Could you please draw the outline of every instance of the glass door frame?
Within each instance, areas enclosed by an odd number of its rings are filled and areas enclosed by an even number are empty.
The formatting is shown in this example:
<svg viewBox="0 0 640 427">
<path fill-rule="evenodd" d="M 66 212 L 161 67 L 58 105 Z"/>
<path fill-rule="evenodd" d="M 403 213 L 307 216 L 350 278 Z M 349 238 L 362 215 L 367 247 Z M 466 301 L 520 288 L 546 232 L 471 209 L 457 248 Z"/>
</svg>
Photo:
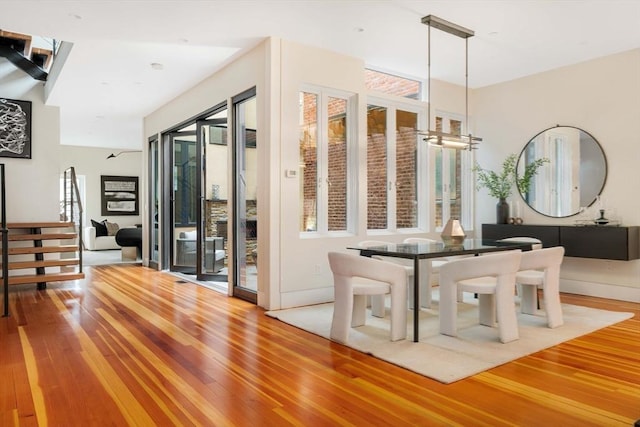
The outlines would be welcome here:
<svg viewBox="0 0 640 427">
<path fill-rule="evenodd" d="M 198 280 L 215 281 L 228 282 L 228 274 L 210 273 L 206 271 L 206 232 L 205 215 L 207 173 L 206 166 L 206 147 L 208 143 L 205 137 L 204 126 L 217 125 L 223 124 L 228 125 L 228 116 L 227 118 L 209 119 L 201 119 L 196 121 L 196 154 L 197 156 L 196 165 L 199 176 L 197 180 L 197 192 L 199 199 L 199 208 L 196 216 L 197 220 L 196 229 L 198 238 L 196 276 Z M 215 245 L 214 247 L 214 264 L 215 262 Z"/>
<path fill-rule="evenodd" d="M 169 224 L 167 236 L 169 246 L 166 246 L 168 255 L 168 265 L 170 270 L 190 274 L 198 274 L 193 270 L 197 268 L 198 262 L 193 266 L 178 265 L 175 263 L 177 248 L 173 245 L 176 241 L 175 230 L 176 226 L 175 215 L 176 211 L 175 202 L 175 197 L 173 185 L 175 181 L 175 170 L 174 166 L 175 158 L 175 138 L 181 136 L 196 137 L 196 132 L 192 130 L 187 131 L 174 131 L 167 134 L 169 149 L 167 149 L 169 158 L 167 164 L 171 168 L 167 174 L 169 178 L 165 193 L 168 197 L 168 210 L 167 223 Z M 198 148 L 197 141 L 193 141 L 197 154 Z M 195 226 L 197 230 L 198 218 L 198 212 L 196 212 L 196 222 Z M 196 153 L 196 174 L 197 172 L 197 157 Z M 198 179 L 196 179 L 196 189 L 198 185 Z M 196 261 L 198 256 L 196 253 Z"/>
<path fill-rule="evenodd" d="M 160 162 L 162 158 L 162 150 L 158 135 L 154 135 L 148 139 L 148 207 L 148 223 L 149 231 L 148 235 L 149 251 L 148 266 L 153 269 L 160 270 L 161 260 L 161 245 L 159 239 L 163 234 L 160 226 L 162 218 L 160 214 L 161 204 L 161 197 L 162 179 Z M 157 248 L 158 258 L 154 258 L 154 249 Z"/>
<path fill-rule="evenodd" d="M 240 215 L 247 215 L 242 211 L 245 201 L 240 198 L 242 161 L 245 159 L 246 138 L 239 136 L 242 130 L 242 124 L 237 109 L 240 104 L 252 98 L 256 97 L 256 88 L 254 87 L 232 97 L 230 113 L 231 113 L 232 145 L 232 212 L 229 219 L 233 218 L 233 224 L 231 232 L 232 238 L 231 246 L 232 250 L 231 257 L 232 261 L 229 268 L 233 268 L 232 280 L 231 287 L 233 296 L 246 300 L 255 304 L 257 303 L 257 292 L 240 286 L 241 269 L 247 267 L 241 265 L 240 259 L 246 259 L 246 254 L 240 254 L 240 250 L 244 250 L 245 244 L 239 244 L 241 238 L 246 240 L 246 225 L 243 233 L 239 226 Z M 258 227 L 257 214 L 256 211 L 256 231 Z M 242 156 L 239 150 L 243 150 Z"/>
</svg>

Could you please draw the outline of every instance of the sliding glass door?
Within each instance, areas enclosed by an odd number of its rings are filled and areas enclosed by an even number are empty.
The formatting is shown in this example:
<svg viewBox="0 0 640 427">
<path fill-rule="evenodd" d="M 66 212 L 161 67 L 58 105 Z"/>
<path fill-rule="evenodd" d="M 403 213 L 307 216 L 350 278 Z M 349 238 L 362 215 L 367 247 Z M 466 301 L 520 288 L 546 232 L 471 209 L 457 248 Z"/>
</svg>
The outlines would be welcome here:
<svg viewBox="0 0 640 427">
<path fill-rule="evenodd" d="M 234 214 L 234 248 L 235 270 L 233 288 L 233 295 L 253 302 L 257 302 L 258 269 L 259 249 L 257 244 L 258 224 L 257 184 L 258 178 L 257 137 L 257 116 L 255 88 L 233 98 L 233 148 L 234 160 L 233 164 L 234 196 L 233 200 Z"/>
<path fill-rule="evenodd" d="M 197 256 L 197 216 L 199 205 L 199 200 L 197 190 L 197 182 L 198 178 L 196 161 L 197 157 L 196 131 L 181 131 L 169 134 L 171 149 L 172 180 L 170 191 L 171 228 L 170 232 L 172 248 L 171 255 L 171 270 L 192 274 L 196 274 Z"/>
<path fill-rule="evenodd" d="M 150 229 L 149 236 L 149 267 L 158 269 L 160 262 L 159 255 L 160 241 L 159 243 L 160 233 L 159 223 L 160 217 L 160 194 L 159 192 L 161 187 L 159 162 L 160 158 L 160 148 L 157 137 L 155 136 L 149 140 L 148 175 L 149 173 L 149 225 Z"/>
<path fill-rule="evenodd" d="M 204 119 L 196 121 L 199 151 L 198 160 L 203 162 L 197 166 L 200 172 L 198 192 L 200 199 L 200 214 L 198 232 L 202 254 L 198 258 L 201 262 L 197 271 L 198 279 L 221 282 L 228 282 L 227 264 L 228 238 L 228 195 L 229 191 L 228 178 L 228 161 L 229 157 L 227 123 L 227 108 Z"/>
</svg>

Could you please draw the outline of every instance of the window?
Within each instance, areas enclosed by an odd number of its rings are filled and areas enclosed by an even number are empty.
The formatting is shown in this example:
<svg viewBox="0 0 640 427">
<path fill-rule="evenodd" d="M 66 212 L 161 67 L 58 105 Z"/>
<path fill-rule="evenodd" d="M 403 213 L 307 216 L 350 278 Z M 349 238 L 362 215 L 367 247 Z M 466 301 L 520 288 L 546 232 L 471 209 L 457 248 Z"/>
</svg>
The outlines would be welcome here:
<svg viewBox="0 0 640 427">
<path fill-rule="evenodd" d="M 353 228 L 350 212 L 350 200 L 353 196 L 353 191 L 350 191 L 350 183 L 354 181 L 350 176 L 349 163 L 351 157 L 349 152 L 352 138 L 351 133 L 351 103 L 349 95 L 320 90 L 300 91 L 300 136 L 299 140 L 301 185 L 300 232 L 318 232 L 347 231 Z"/>
<path fill-rule="evenodd" d="M 378 92 L 390 95 L 419 100 L 421 92 L 421 84 L 419 81 L 373 70 L 367 69 L 365 71 L 365 85 L 367 89 Z"/>
<path fill-rule="evenodd" d="M 399 105 L 381 100 L 375 100 L 375 104 L 368 105 L 367 113 L 367 230 L 390 230 L 416 228 L 427 224 L 419 224 L 421 217 L 426 218 L 426 209 L 420 209 L 421 204 L 425 206 L 427 185 L 424 185 L 427 176 L 425 168 L 419 165 L 426 165 L 426 151 L 417 144 L 418 138 L 417 132 L 421 116 L 416 108 L 406 105 Z M 424 215 L 418 214 L 424 211 Z"/>
<path fill-rule="evenodd" d="M 436 229 L 442 228 L 449 218 L 459 219 L 465 229 L 472 229 L 472 203 L 464 203 L 464 201 L 472 200 L 472 183 L 470 174 L 472 160 L 471 151 L 446 148 L 433 147 L 435 160 L 435 223 Z M 436 118 L 436 130 L 457 135 L 461 134 L 463 123 L 461 118 L 453 115 L 439 114 Z"/>
</svg>

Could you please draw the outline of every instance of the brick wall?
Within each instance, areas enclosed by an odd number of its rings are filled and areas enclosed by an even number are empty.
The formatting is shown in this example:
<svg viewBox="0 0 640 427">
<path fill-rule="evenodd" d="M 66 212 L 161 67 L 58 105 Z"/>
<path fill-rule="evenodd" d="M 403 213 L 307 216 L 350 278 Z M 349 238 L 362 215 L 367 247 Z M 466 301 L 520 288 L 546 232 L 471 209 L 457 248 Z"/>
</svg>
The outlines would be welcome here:
<svg viewBox="0 0 640 427">
<path fill-rule="evenodd" d="M 387 173 L 386 130 L 387 110 L 384 108 L 369 108 L 367 118 L 368 127 L 367 136 L 367 169 L 368 173 L 367 184 L 367 229 L 387 229 Z"/>
<path fill-rule="evenodd" d="M 365 70 L 365 85 L 367 89 L 398 96 L 414 99 L 420 99 L 421 85 L 419 81 L 412 80 L 372 70 Z"/>
</svg>

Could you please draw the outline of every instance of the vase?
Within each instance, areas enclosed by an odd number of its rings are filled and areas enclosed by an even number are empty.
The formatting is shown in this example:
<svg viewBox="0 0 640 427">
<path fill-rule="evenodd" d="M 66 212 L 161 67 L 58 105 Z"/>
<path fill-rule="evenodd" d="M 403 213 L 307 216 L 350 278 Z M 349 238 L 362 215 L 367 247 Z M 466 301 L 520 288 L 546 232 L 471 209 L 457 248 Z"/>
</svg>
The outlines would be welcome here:
<svg viewBox="0 0 640 427">
<path fill-rule="evenodd" d="M 455 218 L 450 218 L 445 226 L 442 231 L 441 237 L 446 247 L 447 246 L 462 245 L 466 237 L 465 232 L 459 220 Z"/>
<path fill-rule="evenodd" d="M 505 198 L 500 198 L 496 206 L 496 224 L 507 224 L 509 217 L 509 205 Z"/>
</svg>

